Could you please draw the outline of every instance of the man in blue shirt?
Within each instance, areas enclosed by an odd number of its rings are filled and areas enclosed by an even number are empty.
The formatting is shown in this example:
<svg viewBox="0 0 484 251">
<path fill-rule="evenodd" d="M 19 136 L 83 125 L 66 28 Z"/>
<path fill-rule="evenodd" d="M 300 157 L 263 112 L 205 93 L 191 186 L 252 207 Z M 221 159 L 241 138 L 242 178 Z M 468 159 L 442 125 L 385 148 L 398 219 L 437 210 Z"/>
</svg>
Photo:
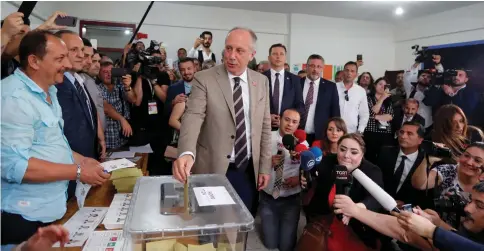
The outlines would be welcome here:
<svg viewBox="0 0 484 251">
<path fill-rule="evenodd" d="M 63 217 L 66 211 L 66 192 L 69 179 L 93 185 L 102 185 L 109 177 L 96 160 L 82 156 L 72 151 L 63 133 L 63 126 L 62 111 L 57 99 L 57 89 L 53 84 L 63 82 L 64 72 L 72 66 L 67 58 L 67 49 L 65 44 L 58 38 L 47 31 L 35 31 L 27 34 L 20 43 L 19 54 L 21 67 L 10 76 L 2 81 L 1 105 L 2 109 L 1 114 L 1 209 L 2 222 L 1 227 L 1 245 L 18 244 L 26 240 L 36 232 L 38 227 L 47 225 Z"/>
</svg>

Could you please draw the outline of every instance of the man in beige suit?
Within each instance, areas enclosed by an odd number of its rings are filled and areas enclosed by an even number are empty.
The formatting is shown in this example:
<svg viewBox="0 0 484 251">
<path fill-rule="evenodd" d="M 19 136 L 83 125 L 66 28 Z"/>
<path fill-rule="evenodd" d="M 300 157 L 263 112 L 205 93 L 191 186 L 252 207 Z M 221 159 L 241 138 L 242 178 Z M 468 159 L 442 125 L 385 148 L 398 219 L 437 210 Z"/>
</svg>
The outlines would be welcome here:
<svg viewBox="0 0 484 251">
<path fill-rule="evenodd" d="M 191 172 L 198 174 L 209 173 L 225 174 L 247 207 L 254 215 L 257 210 L 258 198 L 258 190 L 264 189 L 268 184 L 271 165 L 271 121 L 269 103 L 269 85 L 268 80 L 265 76 L 247 68 L 248 63 L 252 60 L 255 54 L 255 44 L 257 38 L 253 31 L 243 28 L 233 28 L 226 37 L 223 59 L 223 64 L 195 74 L 192 84 L 191 94 L 188 100 L 187 109 L 183 117 L 178 144 L 179 157 L 173 164 L 173 176 L 183 183 Z"/>
</svg>

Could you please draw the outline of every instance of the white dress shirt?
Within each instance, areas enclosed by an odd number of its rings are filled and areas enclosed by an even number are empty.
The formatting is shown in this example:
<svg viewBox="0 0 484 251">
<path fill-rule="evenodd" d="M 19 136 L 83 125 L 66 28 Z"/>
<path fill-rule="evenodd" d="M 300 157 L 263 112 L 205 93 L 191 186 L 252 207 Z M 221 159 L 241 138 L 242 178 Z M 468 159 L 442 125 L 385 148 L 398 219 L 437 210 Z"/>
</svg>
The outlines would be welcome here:
<svg viewBox="0 0 484 251">
<path fill-rule="evenodd" d="M 306 100 L 308 92 L 309 92 L 310 84 L 312 82 L 314 82 L 313 101 L 309 108 L 306 121 L 305 130 L 307 134 L 313 134 L 315 133 L 314 122 L 315 113 L 319 88 L 321 78 L 316 79 L 318 80 L 313 81 L 306 77 L 306 78 L 303 89 L 303 98 L 304 104 L 306 104 Z"/>
<path fill-rule="evenodd" d="M 345 121 L 347 127 L 348 133 L 353 133 L 358 131 L 362 134 L 364 132 L 369 120 L 369 110 L 367 96 L 365 89 L 358 85 L 353 83 L 352 87 L 348 90 L 348 95 L 349 99 L 347 102 L 345 98 L 346 94 L 345 95 L 346 88 L 343 82 L 337 82 L 337 89 L 339 97 L 339 101 L 341 118 Z"/>
<path fill-rule="evenodd" d="M 283 68 L 282 70 L 278 72 L 274 71 L 276 70 L 270 69 L 271 77 L 272 95 L 273 97 L 274 95 L 274 90 L 276 78 L 276 73 L 279 73 L 279 102 L 278 100 L 279 105 L 279 109 L 276 114 L 280 114 L 280 110 L 281 108 L 283 95 L 284 85 L 284 72 L 285 72 Z M 272 101 L 273 100 L 269 101 L 272 102 Z"/>
<path fill-rule="evenodd" d="M 212 60 L 212 56 L 213 52 L 211 52 L 208 54 L 204 51 L 206 50 L 201 49 L 202 47 L 201 45 L 200 47 L 196 49 L 192 47 L 189 51 L 187 55 L 189 56 L 187 57 L 198 59 L 199 53 L 198 55 L 199 51 L 202 51 L 203 59 L 203 61 Z M 204 62 L 200 62 L 201 65 Z"/>
<path fill-rule="evenodd" d="M 248 81 L 247 69 L 239 76 L 241 78 L 240 83 L 242 94 L 244 113 L 246 132 L 247 144 L 248 158 L 252 157 L 251 156 L 251 131 L 250 108 L 250 101 Z M 228 72 L 229 81 L 231 86 L 232 94 L 233 92 L 235 83 L 233 78 L 237 77 Z M 231 156 L 229 162 L 234 164 L 235 160 L 235 150 L 233 146 Z M 181 157 L 185 155 L 191 155 L 195 159 L 194 153 L 187 151 L 178 156 Z"/>
<path fill-rule="evenodd" d="M 282 137 L 279 130 L 271 132 L 271 147 L 272 155 L 276 155 L 280 149 L 284 155 L 283 180 L 292 177 L 297 176 L 299 177 L 300 164 L 300 160 L 292 160 L 289 152 L 282 143 Z M 282 186 L 281 185 L 280 190 L 279 197 L 287 197 L 301 192 L 300 185 L 293 188 L 287 189 Z M 276 173 L 274 168 L 271 168 L 271 173 L 270 178 L 268 186 L 263 190 L 271 196 L 273 195 L 274 185 L 276 178 Z M 302 144 L 309 146 L 309 145 L 305 140 Z"/>
<path fill-rule="evenodd" d="M 394 170 L 394 174 L 402 161 L 402 156 L 404 156 L 404 154 L 407 158 L 405 161 L 404 170 L 403 170 L 401 178 L 399 184 L 397 188 L 397 192 L 398 192 L 406 179 L 410 171 L 414 165 L 419 153 L 418 150 L 412 154 L 406 155 L 400 150 L 400 151 L 397 158 L 396 164 Z"/>
</svg>

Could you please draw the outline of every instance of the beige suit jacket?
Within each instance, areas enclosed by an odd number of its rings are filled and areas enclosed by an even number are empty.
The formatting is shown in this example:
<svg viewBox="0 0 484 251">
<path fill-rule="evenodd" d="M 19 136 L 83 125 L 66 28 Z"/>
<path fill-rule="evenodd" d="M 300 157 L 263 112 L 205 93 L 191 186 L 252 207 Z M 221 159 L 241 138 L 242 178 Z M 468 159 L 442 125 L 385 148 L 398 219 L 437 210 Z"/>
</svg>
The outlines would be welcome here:
<svg viewBox="0 0 484 251">
<path fill-rule="evenodd" d="M 219 65 L 195 74 L 190 95 L 187 104 L 187 108 L 183 116 L 178 144 L 178 155 L 187 152 L 192 152 L 195 156 L 195 162 L 191 172 L 196 174 L 215 173 L 225 175 L 228 167 L 231 154 L 234 146 L 236 129 L 233 99 L 233 93 L 227 71 L 223 65 Z M 269 85 L 267 77 L 248 68 L 247 72 L 250 101 L 251 139 L 251 153 L 257 185 L 257 174 L 270 174 L 271 162 L 271 122 L 269 102 Z"/>
</svg>

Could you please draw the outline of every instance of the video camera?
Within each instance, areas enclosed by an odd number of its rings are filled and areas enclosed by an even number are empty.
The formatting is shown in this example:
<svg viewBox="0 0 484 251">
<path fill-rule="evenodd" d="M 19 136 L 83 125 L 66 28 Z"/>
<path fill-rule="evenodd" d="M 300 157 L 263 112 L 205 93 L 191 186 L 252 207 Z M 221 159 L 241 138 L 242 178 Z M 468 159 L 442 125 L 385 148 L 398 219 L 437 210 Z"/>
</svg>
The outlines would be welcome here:
<svg viewBox="0 0 484 251">
<path fill-rule="evenodd" d="M 131 69 L 135 64 L 141 63 L 140 69 L 138 73 L 139 74 L 149 79 L 155 79 L 159 73 L 159 69 L 156 65 L 162 63 L 162 58 L 155 56 L 150 56 L 154 52 L 158 52 L 160 49 L 160 43 L 154 40 L 151 40 L 149 48 L 143 51 L 139 52 L 132 50 L 127 56 L 127 67 Z"/>
<path fill-rule="evenodd" d="M 427 70 L 423 70 L 419 71 L 419 76 L 421 71 L 425 71 L 429 73 L 431 76 L 430 85 L 433 85 L 438 86 L 446 84 L 447 85 L 453 86 L 454 84 L 454 79 L 458 74 L 457 70 L 461 70 L 466 71 L 467 74 L 469 74 L 470 70 L 460 69 L 448 69 L 443 72 L 439 72 L 434 69 L 425 69 Z"/>
<path fill-rule="evenodd" d="M 457 228 L 460 224 L 461 217 L 466 215 L 464 209 L 469 202 L 458 190 L 452 189 L 450 192 L 441 197 L 439 194 L 434 200 L 435 209 L 440 215 L 444 214 L 448 215 L 448 220 L 452 222 L 446 222 Z"/>
<path fill-rule="evenodd" d="M 421 148 L 427 155 L 432 156 L 439 158 L 452 158 L 452 154 L 451 150 L 447 148 L 443 148 L 439 147 L 432 142 L 433 141 L 424 140 L 421 145 Z"/>
<path fill-rule="evenodd" d="M 422 47 L 421 50 L 419 45 L 415 45 L 410 48 L 414 50 L 413 56 L 414 55 L 416 55 L 415 62 L 417 62 L 421 63 L 425 61 L 428 57 L 427 48 L 429 47 Z"/>
</svg>

